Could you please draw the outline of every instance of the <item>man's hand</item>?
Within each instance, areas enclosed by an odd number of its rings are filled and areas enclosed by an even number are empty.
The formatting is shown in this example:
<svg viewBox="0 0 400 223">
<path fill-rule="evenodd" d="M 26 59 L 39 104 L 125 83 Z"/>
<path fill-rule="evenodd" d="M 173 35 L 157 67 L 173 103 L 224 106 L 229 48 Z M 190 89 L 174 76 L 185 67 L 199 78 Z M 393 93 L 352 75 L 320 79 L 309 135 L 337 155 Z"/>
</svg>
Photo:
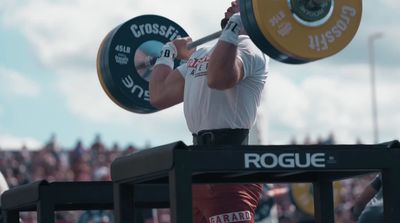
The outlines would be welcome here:
<svg viewBox="0 0 400 223">
<path fill-rule="evenodd" d="M 239 33 L 237 34 L 241 35 L 245 35 L 246 33 L 246 31 L 245 30 L 242 22 L 240 13 L 236 13 L 232 15 L 228 22 L 228 23 L 230 22 L 234 24 L 238 27 Z"/>
<path fill-rule="evenodd" d="M 244 34 L 244 30 L 243 25 L 241 19 L 240 13 L 234 13 L 230 18 L 221 34 L 220 38 L 219 39 L 226 42 L 230 43 L 236 46 L 238 45 L 239 40 L 239 36 L 240 34 Z"/>
<path fill-rule="evenodd" d="M 175 46 L 177 50 L 177 59 L 182 60 L 186 60 L 190 58 L 190 57 L 196 49 L 195 48 L 191 49 L 189 49 L 188 50 L 187 45 L 192 42 L 192 39 L 190 37 L 187 37 L 183 38 L 179 38 L 174 40 L 173 43 Z"/>
</svg>

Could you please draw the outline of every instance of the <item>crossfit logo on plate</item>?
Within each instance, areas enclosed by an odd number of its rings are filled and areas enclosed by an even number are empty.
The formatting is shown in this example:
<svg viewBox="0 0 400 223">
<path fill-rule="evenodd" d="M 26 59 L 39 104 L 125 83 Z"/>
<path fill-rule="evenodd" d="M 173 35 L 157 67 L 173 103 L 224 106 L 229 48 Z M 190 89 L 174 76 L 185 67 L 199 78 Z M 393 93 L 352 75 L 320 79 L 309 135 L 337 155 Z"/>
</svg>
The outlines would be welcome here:
<svg viewBox="0 0 400 223">
<path fill-rule="evenodd" d="M 349 26 L 353 21 L 352 19 L 356 16 L 358 12 L 356 8 L 355 8 L 351 6 L 345 5 L 341 8 L 341 13 L 339 19 L 331 29 L 319 35 L 310 35 L 309 38 L 309 48 L 316 51 L 327 50 L 329 49 L 329 45 L 334 43 L 335 42 L 344 35 Z"/>
<path fill-rule="evenodd" d="M 173 26 L 167 26 L 156 23 L 150 24 L 152 23 L 145 23 L 147 24 L 142 24 L 138 25 L 136 24 L 132 24 L 130 28 L 135 38 L 139 38 L 144 35 L 150 35 L 152 34 L 159 35 L 168 39 L 171 41 L 182 36 L 179 35 L 179 30 Z"/>
<path fill-rule="evenodd" d="M 297 153 L 284 153 L 280 154 L 268 153 L 261 154 L 253 153 L 244 153 L 245 168 L 255 168 L 259 169 L 263 168 L 267 169 L 279 167 L 282 168 L 307 168 L 311 167 L 318 168 L 326 168 L 326 153 L 307 153 L 303 154 Z"/>
<path fill-rule="evenodd" d="M 239 211 L 241 212 L 237 212 L 225 213 L 220 215 L 216 215 L 209 218 L 209 222 L 212 223 L 226 223 L 237 222 L 250 221 L 251 219 L 251 215 L 249 211 Z"/>
</svg>

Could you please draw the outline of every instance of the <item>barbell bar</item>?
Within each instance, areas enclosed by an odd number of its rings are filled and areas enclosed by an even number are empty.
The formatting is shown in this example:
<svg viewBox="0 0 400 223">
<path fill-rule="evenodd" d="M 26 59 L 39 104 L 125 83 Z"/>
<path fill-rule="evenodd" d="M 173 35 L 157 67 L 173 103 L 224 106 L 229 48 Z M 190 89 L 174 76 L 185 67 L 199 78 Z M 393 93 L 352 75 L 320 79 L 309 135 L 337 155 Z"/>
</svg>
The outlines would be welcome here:
<svg viewBox="0 0 400 223">
<path fill-rule="evenodd" d="M 223 30 L 219 31 L 218 31 L 203 37 L 195 41 L 188 43 L 186 47 L 189 49 L 192 49 L 204 44 L 210 41 L 217 39 L 221 35 L 222 31 Z M 137 69 L 143 68 L 147 67 L 152 66 L 155 64 L 157 58 L 155 57 L 147 57 L 145 61 L 135 67 Z"/>
</svg>

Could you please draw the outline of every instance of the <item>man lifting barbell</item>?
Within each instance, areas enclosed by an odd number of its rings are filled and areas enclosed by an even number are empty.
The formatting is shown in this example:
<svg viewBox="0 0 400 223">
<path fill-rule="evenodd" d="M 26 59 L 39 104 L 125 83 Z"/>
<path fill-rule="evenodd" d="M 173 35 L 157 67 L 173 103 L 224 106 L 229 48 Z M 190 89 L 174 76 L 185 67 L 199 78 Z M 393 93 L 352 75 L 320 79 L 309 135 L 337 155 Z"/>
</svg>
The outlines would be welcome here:
<svg viewBox="0 0 400 223">
<path fill-rule="evenodd" d="M 246 144 L 248 132 L 255 120 L 255 116 L 265 82 L 268 68 L 268 60 L 263 53 L 278 61 L 289 64 L 301 64 L 316 61 L 334 55 L 343 49 L 354 37 L 361 21 L 362 7 L 362 0 L 281 0 L 277 1 L 257 0 L 237 0 L 229 7 L 221 24 L 226 27 L 223 31 L 214 33 L 194 42 L 189 38 L 178 38 L 188 36 L 184 29 L 169 19 L 155 15 L 144 15 L 133 18 L 110 31 L 101 43 L 97 57 L 97 69 L 100 82 L 107 95 L 117 104 L 128 111 L 142 114 L 151 113 L 184 102 L 185 115 L 189 129 L 193 134 L 193 143 L 199 145 L 233 145 Z M 208 185 L 194 187 L 194 212 L 196 222 L 253 222 L 255 208 L 262 185 L 253 184 L 236 186 Z M 194 53 L 191 49 L 218 37 L 220 41 L 212 48 L 201 48 Z M 161 56 L 153 54 L 152 50 L 162 48 Z M 248 35 L 238 35 L 245 30 Z M 240 17 L 237 13 L 240 1 Z M 150 72 L 150 84 L 147 78 Z M 186 63 L 182 59 L 189 59 Z"/>
<path fill-rule="evenodd" d="M 239 13 L 239 2 L 234 1 L 225 13 L 225 19 L 229 19 L 215 47 L 201 48 L 195 51 L 187 48 L 187 44 L 191 42 L 191 37 L 177 39 L 164 45 L 151 75 L 150 84 L 150 101 L 153 106 L 159 109 L 165 109 L 181 102 L 184 102 L 184 112 L 188 127 L 193 135 L 193 144 L 198 145 L 242 145 L 247 143 L 249 129 L 253 126 L 267 75 L 269 59 L 256 47 L 244 32 Z M 198 223 L 209 222 L 254 222 L 254 212 L 259 200 L 262 189 L 262 184 L 230 185 L 223 184 L 217 185 L 193 185 L 193 206 L 194 222 Z M 188 60 L 182 65 L 173 70 L 175 58 Z"/>
<path fill-rule="evenodd" d="M 319 60 L 333 55 L 339 52 L 348 45 L 355 35 L 361 21 L 362 9 L 362 0 L 279 0 L 275 1 L 255 0 L 237 0 L 241 3 L 240 13 L 243 26 L 250 38 L 257 47 L 271 58 L 287 64 L 302 64 Z M 136 113 L 145 114 L 159 111 L 149 103 L 149 77 L 162 46 L 166 43 L 172 41 L 176 38 L 189 36 L 184 29 L 173 21 L 157 15 L 143 15 L 135 17 L 111 30 L 103 40 L 100 46 L 97 57 L 97 72 L 102 87 L 109 97 L 118 105 L 127 110 Z M 219 37 L 222 31 L 219 31 L 188 44 L 188 48 L 194 48 L 204 43 Z M 174 68 L 180 65 L 182 61 L 175 59 Z M 222 21 L 223 26 L 226 21 Z"/>
</svg>

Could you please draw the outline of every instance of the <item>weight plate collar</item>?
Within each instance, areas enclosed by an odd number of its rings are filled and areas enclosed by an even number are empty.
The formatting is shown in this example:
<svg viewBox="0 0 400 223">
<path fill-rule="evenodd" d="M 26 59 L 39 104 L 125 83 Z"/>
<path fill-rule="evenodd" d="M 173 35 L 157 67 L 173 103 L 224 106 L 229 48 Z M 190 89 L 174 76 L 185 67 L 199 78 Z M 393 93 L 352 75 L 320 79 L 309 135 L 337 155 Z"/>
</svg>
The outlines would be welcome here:
<svg viewBox="0 0 400 223">
<path fill-rule="evenodd" d="M 321 25 L 328 21 L 332 14 L 334 7 L 334 0 L 288 0 L 289 7 L 293 15 L 297 21 L 307 26 L 311 26 L 312 27 Z"/>
</svg>

